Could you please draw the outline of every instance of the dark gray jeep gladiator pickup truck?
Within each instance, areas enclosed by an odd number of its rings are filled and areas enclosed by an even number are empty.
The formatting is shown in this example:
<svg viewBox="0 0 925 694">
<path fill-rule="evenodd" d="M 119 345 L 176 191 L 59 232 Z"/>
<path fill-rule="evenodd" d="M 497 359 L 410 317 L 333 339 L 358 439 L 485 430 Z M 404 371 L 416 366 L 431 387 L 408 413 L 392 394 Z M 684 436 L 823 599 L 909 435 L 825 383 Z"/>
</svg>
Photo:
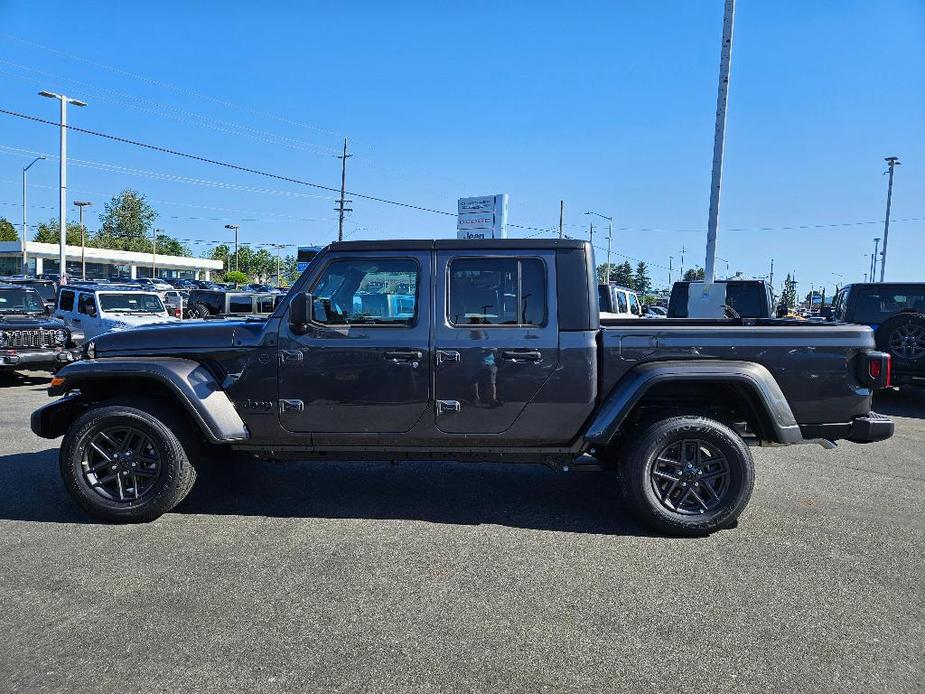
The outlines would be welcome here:
<svg viewBox="0 0 925 694">
<path fill-rule="evenodd" d="M 627 504 L 659 530 L 695 536 L 732 525 L 749 500 L 755 475 L 749 445 L 878 441 L 893 435 L 893 421 L 871 412 L 872 391 L 888 383 L 889 356 L 876 351 L 869 327 L 769 319 L 600 321 L 592 250 L 584 241 L 482 240 L 336 242 L 320 252 L 272 315 L 264 319 L 208 321 L 138 328 L 99 336 L 84 348 L 83 358 L 59 371 L 48 392 L 60 398 L 32 414 L 32 431 L 48 439 L 61 436 L 60 469 L 70 495 L 90 514 L 113 521 L 150 521 L 176 506 L 193 486 L 197 455 L 233 449 L 260 459 L 479 461 L 542 463 L 563 471 L 583 465 L 619 473 Z"/>
</svg>

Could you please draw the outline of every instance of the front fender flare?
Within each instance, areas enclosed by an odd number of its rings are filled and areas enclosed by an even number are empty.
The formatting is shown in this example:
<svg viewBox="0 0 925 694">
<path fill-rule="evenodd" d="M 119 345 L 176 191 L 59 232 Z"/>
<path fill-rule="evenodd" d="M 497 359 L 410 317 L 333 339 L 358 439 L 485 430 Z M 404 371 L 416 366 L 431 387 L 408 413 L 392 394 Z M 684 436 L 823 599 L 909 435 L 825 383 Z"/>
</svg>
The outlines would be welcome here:
<svg viewBox="0 0 925 694">
<path fill-rule="evenodd" d="M 760 410 L 772 441 L 783 444 L 800 443 L 803 438 L 788 402 L 776 380 L 766 367 L 755 362 L 735 361 L 678 360 L 652 362 L 635 367 L 616 384 L 604 401 L 585 432 L 585 440 L 596 445 L 606 445 L 618 434 L 624 421 L 648 390 L 657 384 L 671 381 L 738 384 L 749 390 Z"/>
<path fill-rule="evenodd" d="M 118 382 L 122 391 L 126 382 L 138 381 L 140 395 L 144 394 L 143 386 L 145 382 L 154 382 L 168 389 L 198 425 L 205 436 L 213 443 L 237 442 L 249 439 L 249 434 L 241 418 L 229 398 L 209 371 L 199 363 L 191 360 L 165 357 L 115 357 L 109 358 L 83 360 L 70 364 L 59 371 L 56 377 L 64 380 L 48 389 L 51 396 L 70 393 L 93 384 L 95 391 L 104 393 L 108 384 Z M 45 438 L 55 438 L 63 434 L 74 415 L 80 408 L 83 398 L 64 397 L 39 409 L 32 415 L 31 426 L 34 433 Z"/>
</svg>

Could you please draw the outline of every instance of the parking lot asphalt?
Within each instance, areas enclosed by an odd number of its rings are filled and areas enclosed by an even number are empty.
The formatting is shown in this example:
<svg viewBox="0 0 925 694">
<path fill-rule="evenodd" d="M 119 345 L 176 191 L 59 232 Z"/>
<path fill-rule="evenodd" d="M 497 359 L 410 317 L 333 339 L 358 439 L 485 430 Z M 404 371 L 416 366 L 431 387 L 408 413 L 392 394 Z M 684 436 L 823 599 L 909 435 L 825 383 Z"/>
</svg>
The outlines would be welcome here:
<svg viewBox="0 0 925 694">
<path fill-rule="evenodd" d="M 897 418 L 897 435 L 883 444 L 756 449 L 757 481 L 751 504 L 736 527 L 699 540 L 655 536 L 628 516 L 610 479 L 598 473 L 556 473 L 538 466 L 464 464 L 268 463 L 214 460 L 203 466 L 195 490 L 177 510 L 148 525 L 120 526 L 91 522 L 67 498 L 57 472 L 57 442 L 36 438 L 27 427 L 31 411 L 46 401 L 47 377 L 37 374 L 5 381 L 0 400 L 0 692 L 667 692 L 925 692 L 925 391 L 887 392 L 878 398 L 877 409 Z"/>
</svg>

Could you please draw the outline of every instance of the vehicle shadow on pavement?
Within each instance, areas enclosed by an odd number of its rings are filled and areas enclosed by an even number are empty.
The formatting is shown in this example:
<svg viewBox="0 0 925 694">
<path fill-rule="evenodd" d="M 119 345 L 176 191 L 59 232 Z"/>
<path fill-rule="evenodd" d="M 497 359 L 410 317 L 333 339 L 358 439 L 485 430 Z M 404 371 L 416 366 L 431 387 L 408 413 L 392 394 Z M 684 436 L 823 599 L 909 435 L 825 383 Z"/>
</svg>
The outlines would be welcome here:
<svg viewBox="0 0 925 694">
<path fill-rule="evenodd" d="M 58 451 L 56 447 L 45 451 L 13 454 L 0 456 L 0 519 L 46 522 L 77 523 L 92 522 L 74 503 L 67 494 L 58 471 Z"/>
<path fill-rule="evenodd" d="M 557 473 L 538 465 L 459 463 L 434 463 L 298 462 L 273 463 L 236 458 L 212 459 L 197 464 L 198 479 L 189 497 L 173 512 L 186 514 L 355 519 L 410 520 L 463 525 L 494 524 L 532 529 L 601 534 L 652 536 L 652 532 L 635 520 L 623 505 L 616 479 L 604 473 L 590 472 Z M 68 497 L 58 472 L 58 451 L 54 448 L 43 451 L 0 456 L 0 519 L 60 523 L 95 523 Z"/>
<path fill-rule="evenodd" d="M 911 387 L 901 387 L 898 391 L 890 390 L 884 390 L 877 393 L 874 398 L 873 409 L 880 414 L 903 417 L 925 419 L 925 388 Z"/>
<path fill-rule="evenodd" d="M 348 462 L 295 462 L 275 463 L 235 460 L 212 460 L 200 466 L 197 483 L 187 500 L 176 509 L 178 513 L 263 516 L 410 520 L 463 525 L 494 524 L 532 529 L 601 534 L 652 535 L 648 528 L 635 520 L 624 506 L 615 477 L 599 472 L 557 473 L 539 465 L 426 462 L 386 463 Z"/>
<path fill-rule="evenodd" d="M 43 373 L 39 374 L 35 373 L 26 374 L 17 372 L 8 372 L 4 373 L 0 373 L 0 388 L 19 386 L 40 386 L 40 389 L 46 389 L 52 379 L 52 375 Z"/>
</svg>

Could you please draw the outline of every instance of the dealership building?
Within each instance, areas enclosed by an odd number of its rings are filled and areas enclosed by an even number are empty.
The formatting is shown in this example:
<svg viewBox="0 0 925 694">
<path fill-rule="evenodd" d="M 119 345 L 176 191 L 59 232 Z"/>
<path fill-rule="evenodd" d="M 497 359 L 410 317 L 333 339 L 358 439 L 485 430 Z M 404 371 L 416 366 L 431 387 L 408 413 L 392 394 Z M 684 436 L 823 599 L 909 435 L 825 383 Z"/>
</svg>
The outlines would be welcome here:
<svg viewBox="0 0 925 694">
<path fill-rule="evenodd" d="M 82 278 L 82 268 L 85 263 L 87 279 L 129 278 L 152 277 L 152 265 L 156 266 L 157 277 L 169 279 L 183 278 L 209 280 L 211 272 L 224 270 L 223 262 L 219 260 L 165 255 L 86 247 L 67 245 L 66 250 L 67 275 L 72 278 Z M 27 275 L 59 274 L 59 244 L 25 242 L 25 250 L 21 241 L 0 242 L 0 276 L 22 274 L 24 250 L 27 258 Z"/>
</svg>

